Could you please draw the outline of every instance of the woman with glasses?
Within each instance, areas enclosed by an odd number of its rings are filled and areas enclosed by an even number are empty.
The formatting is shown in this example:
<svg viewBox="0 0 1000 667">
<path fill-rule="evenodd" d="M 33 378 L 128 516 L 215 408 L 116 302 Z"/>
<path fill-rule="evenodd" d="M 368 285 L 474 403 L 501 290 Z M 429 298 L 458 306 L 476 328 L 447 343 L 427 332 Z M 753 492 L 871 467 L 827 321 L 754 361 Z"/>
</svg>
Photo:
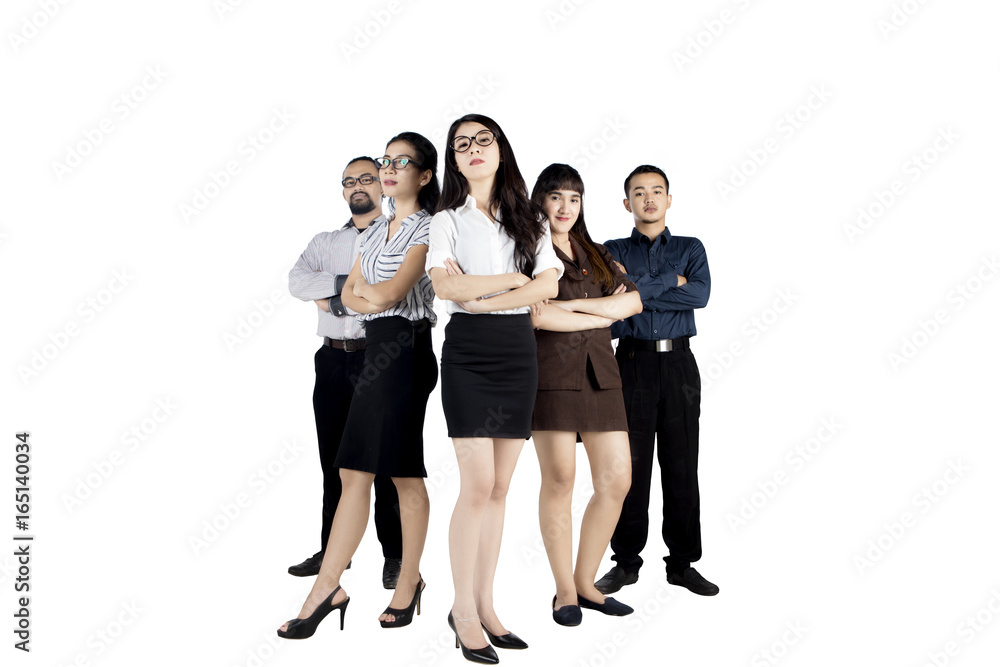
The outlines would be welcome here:
<svg viewBox="0 0 1000 667">
<path fill-rule="evenodd" d="M 540 173 L 532 192 L 532 201 L 547 212 L 554 250 L 564 266 L 557 299 L 532 307 L 532 322 L 536 329 L 539 372 L 539 384 L 532 421 L 532 434 L 541 471 L 539 514 L 542 537 L 556 584 L 552 618 L 561 625 L 577 625 L 582 621 L 581 607 L 616 616 L 632 613 L 632 608 L 600 593 L 594 586 L 597 571 L 614 531 L 631 481 L 631 461 L 627 422 L 620 375 L 611 344 L 610 324 L 643 311 L 639 294 L 605 248 L 591 239 L 583 217 L 583 182 L 577 171 L 566 164 L 552 164 Z M 572 497 L 575 474 L 576 444 L 581 439 L 590 463 L 594 492 L 582 519 L 576 571 L 572 562 Z"/>
<path fill-rule="evenodd" d="M 525 439 L 529 437 L 537 380 L 536 345 L 530 319 L 530 305 L 555 296 L 563 264 L 556 258 L 544 214 L 530 201 L 512 149 L 496 121 L 474 113 L 455 120 L 448 133 L 442 196 L 431 224 L 430 246 L 426 266 L 438 297 L 447 301 L 448 321 L 442 353 L 442 398 L 449 436 L 453 439 L 462 483 L 450 526 L 449 542 L 456 599 L 447 618 L 466 659 L 490 664 L 499 660 L 481 632 L 485 630 L 492 644 L 501 648 L 527 648 L 527 644 L 505 629 L 493 608 L 493 585 L 502 535 L 507 488 Z"/>
<path fill-rule="evenodd" d="M 424 480 L 422 432 L 427 399 L 437 380 L 437 363 L 432 349 L 431 329 L 437 318 L 432 308 L 434 291 L 424 270 L 432 211 L 436 207 L 440 190 L 436 174 L 437 152 L 424 136 L 407 131 L 391 139 L 378 163 L 383 192 L 392 199 L 393 215 L 373 220 L 342 291 L 342 303 L 357 314 L 366 331 L 365 364 L 357 383 L 335 464 L 340 470 L 343 488 L 319 574 L 297 619 L 287 622 L 278 632 L 279 636 L 296 639 L 310 637 L 324 616 L 339 608 L 342 629 L 349 599 L 339 580 L 362 539 L 368 520 L 371 488 L 376 474 L 391 477 L 398 491 L 403 548 L 401 570 L 392 600 L 379 619 L 384 628 L 406 626 L 420 610 L 420 598 L 425 585 L 418 570 L 427 530 L 429 506 Z"/>
</svg>

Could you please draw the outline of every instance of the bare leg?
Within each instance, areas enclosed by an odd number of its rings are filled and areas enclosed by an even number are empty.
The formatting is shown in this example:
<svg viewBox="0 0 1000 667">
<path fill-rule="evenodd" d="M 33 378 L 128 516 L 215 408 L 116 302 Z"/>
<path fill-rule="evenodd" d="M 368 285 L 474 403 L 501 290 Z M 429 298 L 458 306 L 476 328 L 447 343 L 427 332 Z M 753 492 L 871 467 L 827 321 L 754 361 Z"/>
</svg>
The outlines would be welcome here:
<svg viewBox="0 0 1000 667">
<path fill-rule="evenodd" d="M 493 443 L 493 454 L 494 482 L 490 496 L 483 515 L 477 558 L 475 565 L 475 579 L 474 584 L 476 608 L 481 621 L 492 634 L 499 636 L 508 632 L 499 620 L 495 612 L 493 602 L 493 585 L 500 549 L 504 520 L 506 497 L 515 466 L 524 443 L 524 439 L 508 439 L 494 438 Z"/>
<path fill-rule="evenodd" d="M 532 433 L 541 472 L 541 486 L 539 496 L 539 522 L 545 548 L 556 585 L 556 596 L 555 609 L 568 605 L 577 605 L 577 592 L 573 574 L 572 513 L 572 495 L 575 475 L 576 433 L 556 431 L 536 431 Z"/>
<path fill-rule="evenodd" d="M 481 649 L 488 645 L 480 627 L 474 592 L 475 572 L 484 512 L 494 486 L 494 465 L 493 440 L 489 438 L 453 438 L 460 474 L 460 490 L 451 521 L 449 533 L 449 544 L 455 594 L 452 611 L 458 635 L 465 646 L 471 649 Z"/>
<path fill-rule="evenodd" d="M 399 497 L 400 516 L 402 532 L 402 563 L 400 575 L 395 591 L 388 606 L 397 609 L 404 609 L 411 603 L 420 582 L 419 565 L 426 538 L 429 514 L 429 502 L 423 478 L 416 478 L 393 478 Z M 380 621 L 395 621 L 395 615 L 382 613 L 379 618 Z"/>
<path fill-rule="evenodd" d="M 601 560 L 607 548 L 621 513 L 622 506 L 631 484 L 631 459 L 628 434 L 622 431 L 608 432 L 585 432 L 581 434 L 591 465 L 594 493 L 586 509 L 582 522 L 579 549 L 574 577 L 578 594 L 594 602 L 603 603 L 605 597 L 593 586 Z"/>
<path fill-rule="evenodd" d="M 374 475 L 341 467 L 342 493 L 332 524 L 331 531 L 320 571 L 308 596 L 297 618 L 307 618 L 340 583 L 340 578 L 360 543 L 368 523 L 371 491 Z M 334 597 L 330 604 L 337 604 L 347 597 L 346 591 L 342 588 Z M 287 623 L 281 626 L 282 631 L 287 628 Z"/>
</svg>

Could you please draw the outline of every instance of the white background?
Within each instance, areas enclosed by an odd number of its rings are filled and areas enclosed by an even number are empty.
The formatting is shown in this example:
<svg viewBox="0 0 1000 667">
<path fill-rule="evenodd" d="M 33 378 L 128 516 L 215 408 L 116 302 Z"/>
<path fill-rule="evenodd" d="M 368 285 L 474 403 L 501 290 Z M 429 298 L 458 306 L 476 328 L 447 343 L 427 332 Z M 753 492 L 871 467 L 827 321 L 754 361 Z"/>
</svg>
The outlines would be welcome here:
<svg viewBox="0 0 1000 667">
<path fill-rule="evenodd" d="M 414 129 L 442 144 L 447 125 L 463 112 L 486 112 L 505 128 L 529 185 L 549 162 L 571 162 L 585 176 L 587 219 L 596 240 L 628 235 L 633 222 L 621 205 L 623 177 L 637 164 L 656 163 L 668 173 L 675 202 L 666 219 L 673 234 L 698 236 L 707 248 L 714 285 L 693 346 L 704 381 L 700 464 L 704 557 L 697 567 L 723 591 L 705 599 L 664 583 L 656 483 L 641 580 L 616 596 L 638 609 L 628 620 L 587 612 L 579 628 L 561 628 L 550 620 L 552 581 L 537 530 L 538 465 L 529 441 L 514 476 L 496 588 L 500 618 L 532 645 L 528 652 L 501 652 L 503 664 L 769 665 L 926 664 L 984 665 L 1000 651 L 1000 542 L 996 535 L 997 258 L 998 7 L 990 2 L 583 2 L 241 2 L 4 2 L 0 86 L 3 92 L 0 245 L 3 476 L 2 630 L 4 664 L 191 665 L 461 664 L 444 623 L 452 595 L 446 531 L 458 484 L 437 390 L 429 401 L 425 446 L 432 510 L 422 573 L 428 584 L 422 614 L 410 627 L 386 633 L 375 622 L 390 596 L 379 584 L 381 557 L 371 529 L 344 580 L 353 598 L 344 634 L 329 619 L 308 642 L 278 642 L 273 632 L 298 609 L 311 583 L 284 572 L 318 547 L 321 487 L 311 403 L 315 307 L 288 297 L 286 273 L 314 233 L 338 227 L 348 215 L 338 182 L 347 159 L 381 153 L 392 134 Z M 14 433 L 31 431 L 31 655 L 14 650 Z M 294 116 L 278 133 L 261 135 L 277 109 Z M 222 188 L 210 184 L 231 159 L 241 170 Z M 576 498 L 587 499 L 589 471 L 581 454 Z M 210 196 L 195 216 L 182 214 L 198 193 Z M 811 459 L 796 465 L 794 448 L 812 446 Z M 268 142 L 249 159 L 248 136 Z M 158 423 L 157 400 L 177 407 Z"/>
</svg>

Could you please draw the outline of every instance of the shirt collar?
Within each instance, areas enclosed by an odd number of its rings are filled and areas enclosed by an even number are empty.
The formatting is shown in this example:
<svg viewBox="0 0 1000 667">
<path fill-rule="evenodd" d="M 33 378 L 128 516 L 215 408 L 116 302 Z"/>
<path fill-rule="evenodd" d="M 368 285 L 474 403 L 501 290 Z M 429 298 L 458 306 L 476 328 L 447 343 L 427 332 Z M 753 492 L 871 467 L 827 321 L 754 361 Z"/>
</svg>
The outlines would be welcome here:
<svg viewBox="0 0 1000 667">
<path fill-rule="evenodd" d="M 401 227 L 411 225 L 419 222 L 430 216 L 430 213 L 425 209 L 420 209 L 420 210 L 408 216 L 401 221 Z"/>
<path fill-rule="evenodd" d="M 477 209 L 477 201 L 471 194 L 467 194 L 466 200 L 464 204 L 460 210 L 473 210 Z M 500 207 L 499 206 L 496 215 L 494 216 L 498 222 L 503 219 L 502 218 Z"/>
<path fill-rule="evenodd" d="M 640 243 L 644 240 L 648 240 L 637 228 L 633 228 L 630 238 L 633 243 Z M 657 237 L 662 239 L 663 244 L 668 243 L 672 237 L 668 227 L 665 227 L 663 232 Z"/>
<path fill-rule="evenodd" d="M 564 276 L 578 281 L 583 279 L 583 271 L 589 264 L 589 259 L 583 247 L 570 234 L 569 241 L 574 253 L 576 260 L 570 259 L 568 255 L 560 248 L 553 244 L 556 255 L 564 264 Z"/>
<path fill-rule="evenodd" d="M 367 228 L 363 229 L 357 228 L 353 220 L 353 218 L 349 218 L 347 222 L 341 229 L 344 230 L 353 228 L 359 235 L 368 229 Z M 369 225 L 369 228 L 373 224 L 373 220 Z"/>
</svg>

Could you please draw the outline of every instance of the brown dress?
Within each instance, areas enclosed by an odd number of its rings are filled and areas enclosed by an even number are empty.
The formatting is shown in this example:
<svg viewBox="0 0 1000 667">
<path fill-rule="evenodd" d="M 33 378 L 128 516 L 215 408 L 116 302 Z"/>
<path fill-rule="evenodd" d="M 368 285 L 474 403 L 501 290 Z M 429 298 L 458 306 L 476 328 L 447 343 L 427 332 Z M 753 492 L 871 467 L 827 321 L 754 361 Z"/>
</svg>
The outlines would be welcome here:
<svg viewBox="0 0 1000 667">
<path fill-rule="evenodd" d="M 610 327 L 573 332 L 558 332 L 536 329 L 539 385 L 532 419 L 531 429 L 578 432 L 599 431 L 628 431 L 620 374 L 613 352 Z M 572 260 L 556 246 L 555 251 L 564 264 L 564 273 L 559 282 L 558 300 L 608 297 L 614 290 L 605 291 L 602 284 L 594 281 L 596 274 L 584 249 L 570 236 L 570 243 L 577 259 Z M 637 289 L 618 268 L 609 252 L 601 244 L 594 244 L 613 274 L 615 288 L 623 283 L 629 293 Z"/>
</svg>

